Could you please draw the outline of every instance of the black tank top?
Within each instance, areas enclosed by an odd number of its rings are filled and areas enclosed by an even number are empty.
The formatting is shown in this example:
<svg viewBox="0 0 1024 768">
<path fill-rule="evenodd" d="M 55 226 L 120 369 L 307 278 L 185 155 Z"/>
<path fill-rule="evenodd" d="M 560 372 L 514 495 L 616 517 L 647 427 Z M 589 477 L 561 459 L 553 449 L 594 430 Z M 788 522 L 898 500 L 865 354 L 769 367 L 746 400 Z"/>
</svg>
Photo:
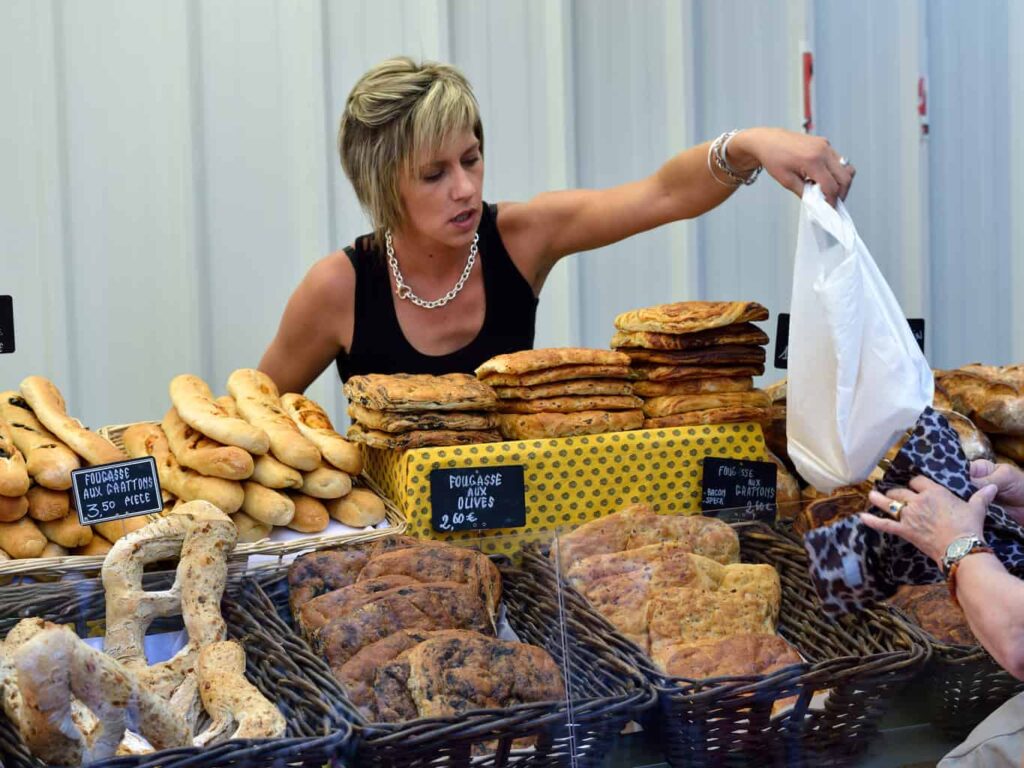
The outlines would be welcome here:
<svg viewBox="0 0 1024 768">
<path fill-rule="evenodd" d="M 500 237 L 496 223 L 497 207 L 484 204 L 479 228 L 479 258 L 484 280 L 485 318 L 479 334 L 467 345 L 451 353 L 436 356 L 420 353 L 407 341 L 401 329 L 395 309 L 386 261 L 380 251 L 371 245 L 373 238 L 366 236 L 358 238 L 354 247 L 344 249 L 356 273 L 353 335 L 350 350 L 339 354 L 335 363 L 343 382 L 353 375 L 407 373 L 437 375 L 456 372 L 470 373 L 488 359 L 498 354 L 533 348 L 537 301 L 530 285 L 511 259 Z"/>
</svg>

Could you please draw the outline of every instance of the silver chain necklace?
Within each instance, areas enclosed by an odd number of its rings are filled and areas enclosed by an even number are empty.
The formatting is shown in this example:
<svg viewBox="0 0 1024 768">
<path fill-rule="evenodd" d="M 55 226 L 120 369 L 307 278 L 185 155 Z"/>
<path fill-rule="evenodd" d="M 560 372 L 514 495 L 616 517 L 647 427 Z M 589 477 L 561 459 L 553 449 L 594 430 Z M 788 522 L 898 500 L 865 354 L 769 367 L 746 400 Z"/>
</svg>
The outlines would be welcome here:
<svg viewBox="0 0 1024 768">
<path fill-rule="evenodd" d="M 479 233 L 476 234 L 470 248 L 466 265 L 461 275 L 453 288 L 440 298 L 428 301 L 417 296 L 405 282 L 399 267 L 393 246 L 392 234 L 390 229 L 385 232 L 386 255 L 396 283 L 396 293 L 399 299 L 406 300 L 417 306 L 428 309 L 441 308 L 454 299 L 463 288 L 474 266 L 478 252 Z"/>
</svg>

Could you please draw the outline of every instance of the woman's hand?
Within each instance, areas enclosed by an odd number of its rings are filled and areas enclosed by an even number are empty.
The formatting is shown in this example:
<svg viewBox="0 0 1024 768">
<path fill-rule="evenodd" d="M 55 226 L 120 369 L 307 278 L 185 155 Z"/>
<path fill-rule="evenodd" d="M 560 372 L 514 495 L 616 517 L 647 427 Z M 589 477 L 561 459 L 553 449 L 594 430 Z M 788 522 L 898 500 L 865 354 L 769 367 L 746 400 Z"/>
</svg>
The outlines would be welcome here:
<svg viewBox="0 0 1024 768">
<path fill-rule="evenodd" d="M 827 201 L 835 207 L 837 199 L 846 199 L 856 170 L 832 148 L 827 139 L 776 128 L 750 128 L 738 132 L 728 144 L 727 159 L 738 170 L 748 170 L 760 165 L 783 186 L 802 198 L 805 183 L 811 180 L 820 186 Z"/>
<path fill-rule="evenodd" d="M 921 475 L 910 480 L 911 489 L 893 489 L 884 495 L 872 490 L 868 497 L 874 506 L 891 514 L 890 507 L 894 501 L 904 503 L 897 520 L 866 513 L 861 513 L 861 520 L 870 527 L 881 532 L 897 535 L 915 546 L 939 565 L 949 544 L 957 538 L 971 535 L 982 536 L 987 507 L 995 497 L 997 490 L 995 485 L 987 485 L 979 490 L 965 503 L 942 486 Z"/>
<path fill-rule="evenodd" d="M 1024 471 L 1016 467 L 1006 464 L 998 464 L 982 459 L 971 462 L 970 473 L 973 484 L 977 487 L 988 485 L 995 485 L 997 489 L 996 502 L 1017 522 L 1024 525 Z"/>
</svg>

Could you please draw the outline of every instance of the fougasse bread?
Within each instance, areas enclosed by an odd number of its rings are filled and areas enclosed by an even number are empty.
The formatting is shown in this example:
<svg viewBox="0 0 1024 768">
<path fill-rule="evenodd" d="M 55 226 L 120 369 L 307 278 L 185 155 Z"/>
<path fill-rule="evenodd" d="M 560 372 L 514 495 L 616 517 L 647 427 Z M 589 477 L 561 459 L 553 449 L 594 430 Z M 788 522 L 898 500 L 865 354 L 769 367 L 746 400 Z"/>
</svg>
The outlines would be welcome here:
<svg viewBox="0 0 1024 768">
<path fill-rule="evenodd" d="M 242 480 L 250 477 L 255 469 L 252 455 L 244 449 L 233 445 L 224 445 L 212 440 L 186 423 L 180 416 L 174 407 L 167 411 L 161 424 L 172 452 L 180 465 L 194 470 L 204 475 L 233 480 Z"/>
<path fill-rule="evenodd" d="M 188 374 L 183 374 L 173 378 L 169 386 L 170 398 L 179 415 L 189 426 L 217 442 L 242 448 L 255 455 L 263 455 L 269 450 L 270 442 L 266 432 L 241 418 L 230 414 L 223 404 L 214 400 L 210 387 L 200 377 Z"/>
<path fill-rule="evenodd" d="M 227 380 L 227 389 L 234 399 L 239 412 L 245 420 L 267 433 L 270 443 L 270 452 L 281 462 L 301 471 L 310 471 L 320 466 L 321 454 L 316 445 L 303 436 L 296 424 L 283 408 L 277 388 L 268 375 L 254 369 L 240 369 L 233 372 Z"/>
<path fill-rule="evenodd" d="M 297 393 L 287 393 L 281 396 L 281 403 L 285 411 L 293 420 L 301 433 L 319 449 L 324 460 L 340 470 L 352 475 L 359 475 L 362 471 L 362 455 L 358 445 L 352 443 L 336 432 L 330 419 L 322 407 L 311 399 Z"/>
<path fill-rule="evenodd" d="M 649 332 L 673 334 L 684 334 L 743 323 L 768 319 L 769 313 L 765 307 L 755 302 L 731 301 L 692 301 L 657 305 L 630 311 L 618 315 L 613 322 L 618 331 L 635 332 Z"/>
<path fill-rule="evenodd" d="M 525 350 L 498 355 L 490 359 L 477 368 L 475 372 L 478 378 L 485 381 L 492 375 L 520 375 L 536 371 L 572 365 L 594 365 L 629 366 L 629 358 L 621 353 L 611 350 L 580 348 L 547 348 L 541 349 Z"/>
<path fill-rule="evenodd" d="M 108 440 L 82 426 L 78 421 L 68 415 L 63 397 L 57 387 L 50 381 L 40 376 L 29 376 L 21 382 L 20 389 L 23 396 L 41 423 L 90 464 L 97 465 L 122 461 L 128 457 Z"/>
<path fill-rule="evenodd" d="M 344 386 L 344 392 L 349 401 L 374 410 L 396 412 L 454 411 L 492 411 L 497 405 L 497 398 L 493 390 L 486 384 L 467 374 L 453 373 L 438 376 L 413 374 L 371 374 L 351 377 Z"/>
<path fill-rule="evenodd" d="M 9 424 L 13 442 L 24 456 L 28 473 L 36 483 L 53 490 L 66 490 L 71 488 L 71 472 L 81 466 L 80 458 L 67 446 L 41 424 L 28 404 L 19 392 L 11 390 L 0 393 L 0 416 Z"/>
</svg>

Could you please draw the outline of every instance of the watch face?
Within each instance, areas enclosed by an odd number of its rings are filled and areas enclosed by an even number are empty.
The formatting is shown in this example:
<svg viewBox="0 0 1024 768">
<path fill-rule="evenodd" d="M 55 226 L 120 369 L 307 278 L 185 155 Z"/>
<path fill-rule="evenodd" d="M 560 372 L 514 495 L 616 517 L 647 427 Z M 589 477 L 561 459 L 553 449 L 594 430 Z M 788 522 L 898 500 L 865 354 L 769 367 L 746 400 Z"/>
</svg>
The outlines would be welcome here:
<svg viewBox="0 0 1024 768">
<path fill-rule="evenodd" d="M 967 537 L 958 539 L 952 542 L 947 549 L 946 555 L 948 559 L 955 559 L 960 558 L 967 554 L 975 544 L 974 537 Z"/>
</svg>

